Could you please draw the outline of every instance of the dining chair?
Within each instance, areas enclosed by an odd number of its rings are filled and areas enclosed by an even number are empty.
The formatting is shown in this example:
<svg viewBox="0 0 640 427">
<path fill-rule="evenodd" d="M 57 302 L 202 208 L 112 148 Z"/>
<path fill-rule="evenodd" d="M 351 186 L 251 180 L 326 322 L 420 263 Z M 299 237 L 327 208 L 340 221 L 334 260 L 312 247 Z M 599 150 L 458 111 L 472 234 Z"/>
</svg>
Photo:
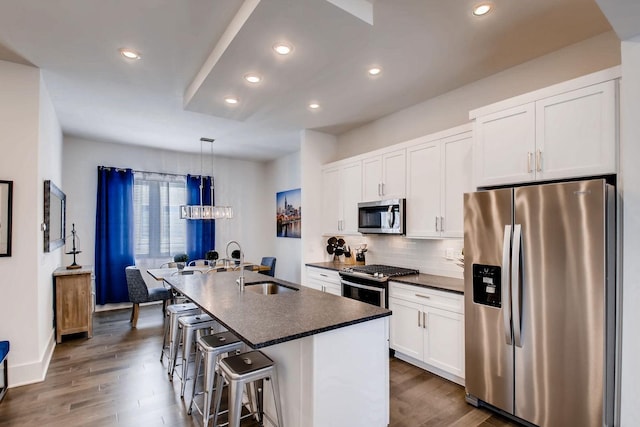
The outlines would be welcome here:
<svg viewBox="0 0 640 427">
<path fill-rule="evenodd" d="M 172 261 L 170 262 L 166 262 L 162 264 L 161 264 L 159 268 L 177 268 L 177 262 Z"/>
<path fill-rule="evenodd" d="M 270 268 L 269 270 L 259 271 L 259 273 L 271 276 L 273 277 L 275 273 L 276 259 L 275 257 L 263 257 L 260 264 L 264 266 L 269 266 Z"/>
<path fill-rule="evenodd" d="M 140 270 L 135 266 L 127 266 L 125 270 L 129 299 L 133 304 L 130 322 L 132 323 L 132 328 L 136 328 L 139 311 L 139 304 L 142 303 L 156 301 L 163 301 L 162 313 L 165 313 L 168 301 L 172 300 L 172 295 L 169 289 L 162 287 L 152 288 L 148 288 L 143 278 Z"/>
</svg>

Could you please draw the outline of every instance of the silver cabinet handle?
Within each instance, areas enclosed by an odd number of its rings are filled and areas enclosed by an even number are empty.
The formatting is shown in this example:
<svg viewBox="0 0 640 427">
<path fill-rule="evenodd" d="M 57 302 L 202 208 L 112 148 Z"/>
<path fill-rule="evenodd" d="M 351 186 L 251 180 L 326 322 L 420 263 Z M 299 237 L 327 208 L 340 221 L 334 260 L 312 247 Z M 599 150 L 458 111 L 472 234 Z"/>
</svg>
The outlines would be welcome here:
<svg viewBox="0 0 640 427">
<path fill-rule="evenodd" d="M 437 232 L 439 230 L 438 225 L 438 218 L 436 215 L 435 220 L 435 231 Z"/>
<path fill-rule="evenodd" d="M 424 329 L 427 329 L 426 317 L 426 313 L 424 312 L 422 312 L 423 318 L 423 325 Z"/>
<path fill-rule="evenodd" d="M 381 194 L 379 195 L 383 196 L 385 193 L 384 186 L 384 182 L 383 182 L 379 185 L 381 185 Z"/>
<path fill-rule="evenodd" d="M 424 298 L 426 299 L 430 299 L 430 296 L 423 295 L 419 294 L 415 294 L 416 297 Z"/>
<path fill-rule="evenodd" d="M 536 170 L 539 172 L 543 171 L 542 170 L 542 153 L 540 149 L 539 148 L 536 152 Z"/>
<path fill-rule="evenodd" d="M 532 173 L 533 172 L 531 163 L 532 159 L 532 154 L 531 152 L 527 152 L 527 171 L 528 173 Z"/>
<path fill-rule="evenodd" d="M 503 322 L 506 345 L 512 345 L 511 322 L 511 302 L 509 278 L 510 262 L 510 258 L 509 258 L 511 246 L 511 225 L 505 225 L 503 240 L 503 252 L 501 278 L 502 288 Z"/>
<path fill-rule="evenodd" d="M 417 311 L 418 319 L 418 327 L 422 327 L 421 322 L 420 324 L 421 320 L 421 312 L 419 311 Z"/>
<path fill-rule="evenodd" d="M 328 277 L 328 275 L 321 273 L 319 274 L 324 277 Z"/>
<path fill-rule="evenodd" d="M 440 231 L 444 232 L 444 217 L 440 217 Z"/>
</svg>

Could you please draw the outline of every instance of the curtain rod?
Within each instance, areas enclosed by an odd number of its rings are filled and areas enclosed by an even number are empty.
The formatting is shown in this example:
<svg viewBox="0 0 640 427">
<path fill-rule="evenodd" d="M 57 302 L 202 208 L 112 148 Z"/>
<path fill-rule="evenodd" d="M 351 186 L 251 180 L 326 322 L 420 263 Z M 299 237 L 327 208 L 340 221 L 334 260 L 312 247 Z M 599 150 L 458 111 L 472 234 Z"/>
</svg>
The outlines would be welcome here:
<svg viewBox="0 0 640 427">
<path fill-rule="evenodd" d="M 145 173 L 162 175 L 178 177 L 182 177 L 186 178 L 188 174 L 179 174 L 162 172 L 143 171 L 139 170 L 132 170 L 132 173 Z M 128 169 L 126 168 L 122 168 L 103 166 L 98 166 L 99 169 L 106 169 L 110 170 L 113 169 L 116 171 L 124 171 Z M 194 177 L 200 177 L 201 175 L 189 174 L 190 175 Z M 203 175 L 204 176 L 210 176 L 208 175 Z"/>
</svg>

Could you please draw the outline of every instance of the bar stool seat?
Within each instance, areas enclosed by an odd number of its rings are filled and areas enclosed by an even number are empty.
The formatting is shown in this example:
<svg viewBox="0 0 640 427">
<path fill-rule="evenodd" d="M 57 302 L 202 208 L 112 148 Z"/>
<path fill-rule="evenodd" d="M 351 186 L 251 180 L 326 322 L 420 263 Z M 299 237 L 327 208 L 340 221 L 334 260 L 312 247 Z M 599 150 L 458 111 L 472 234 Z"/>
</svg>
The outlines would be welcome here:
<svg viewBox="0 0 640 427">
<path fill-rule="evenodd" d="M 241 354 L 224 358 L 219 363 L 220 374 L 217 378 L 215 392 L 214 427 L 217 425 L 217 418 L 219 413 L 223 384 L 226 379 L 229 385 L 229 402 L 228 423 L 229 427 L 239 427 L 242 407 L 242 395 L 244 386 L 255 381 L 270 380 L 275 404 L 278 427 L 283 427 L 278 381 L 275 363 L 261 351 L 252 351 Z M 272 419 L 263 411 L 262 396 L 256 396 L 258 421 L 262 426 L 263 416 L 268 418 L 271 424 L 275 425 Z M 260 395 L 262 387 L 258 384 L 255 388 Z"/>
<path fill-rule="evenodd" d="M 178 319 L 183 316 L 194 315 L 198 314 L 201 312 L 197 305 L 193 303 L 182 303 L 180 304 L 173 304 L 168 306 L 165 313 L 164 333 L 162 350 L 160 358 L 161 363 L 163 358 L 166 354 L 168 361 L 167 373 L 171 374 L 173 368 L 172 364 L 174 359 L 174 355 L 177 354 L 179 348 L 178 333 Z"/>
<path fill-rule="evenodd" d="M 188 370 L 191 359 L 192 350 L 194 342 L 194 334 L 202 335 L 204 333 L 209 334 L 213 328 L 218 333 L 219 324 L 209 314 L 199 314 L 196 315 L 180 317 L 178 320 L 178 325 L 180 337 L 179 341 L 182 345 L 181 376 L 180 374 L 181 386 L 181 392 L 180 396 L 184 398 L 184 393 L 187 381 L 189 380 L 188 375 Z M 177 353 L 175 353 L 173 363 L 173 370 L 170 376 L 172 380 L 177 362 Z"/>
<path fill-rule="evenodd" d="M 197 411 L 203 416 L 203 425 L 207 426 L 211 417 L 211 404 L 213 399 L 213 395 L 218 361 L 224 355 L 242 350 L 243 344 L 240 339 L 230 332 L 223 332 L 202 336 L 197 339 L 196 366 L 194 377 L 192 396 L 188 411 L 188 415 L 192 413 L 192 407 L 195 406 Z M 204 372 L 203 391 L 200 393 L 196 393 L 196 383 L 200 373 L 202 359 L 204 359 Z M 202 408 L 200 408 L 195 400 L 196 394 L 204 394 Z"/>
</svg>

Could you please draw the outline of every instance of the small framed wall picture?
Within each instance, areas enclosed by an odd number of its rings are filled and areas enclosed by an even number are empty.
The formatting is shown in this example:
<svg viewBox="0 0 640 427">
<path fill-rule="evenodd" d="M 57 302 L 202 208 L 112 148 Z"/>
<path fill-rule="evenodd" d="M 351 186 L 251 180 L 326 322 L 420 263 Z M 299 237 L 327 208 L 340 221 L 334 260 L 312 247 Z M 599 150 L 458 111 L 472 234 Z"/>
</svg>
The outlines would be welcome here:
<svg viewBox="0 0 640 427">
<path fill-rule="evenodd" d="M 12 228 L 12 203 L 13 181 L 0 180 L 0 257 L 6 257 L 11 256 Z"/>
<path fill-rule="evenodd" d="M 301 238 L 301 219 L 302 214 L 301 203 L 301 189 L 295 189 L 276 193 L 276 237 Z"/>
</svg>

